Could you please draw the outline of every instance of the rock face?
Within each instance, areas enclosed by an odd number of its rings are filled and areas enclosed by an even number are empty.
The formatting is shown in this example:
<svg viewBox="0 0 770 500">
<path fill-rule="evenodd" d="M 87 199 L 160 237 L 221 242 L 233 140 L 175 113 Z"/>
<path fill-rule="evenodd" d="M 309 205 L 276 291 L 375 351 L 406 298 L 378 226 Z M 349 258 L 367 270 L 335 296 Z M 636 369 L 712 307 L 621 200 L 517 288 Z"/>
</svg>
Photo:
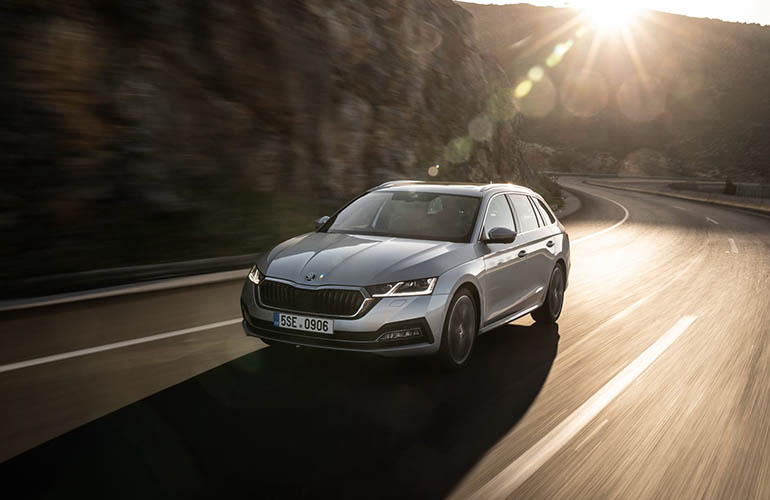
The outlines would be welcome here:
<svg viewBox="0 0 770 500">
<path fill-rule="evenodd" d="M 310 228 L 313 218 L 368 187 L 392 178 L 432 178 L 448 180 L 539 182 L 524 163 L 517 141 L 517 122 L 505 75 L 477 49 L 471 14 L 449 0 L 284 1 L 136 0 L 37 2 L 10 0 L 1 5 L 0 59 L 4 68 L 0 91 L 4 112 L 0 121 L 0 140 L 5 157 L 0 167 L 0 226 L 6 236 L 2 250 L 8 277 L 256 251 L 288 235 Z"/>
</svg>

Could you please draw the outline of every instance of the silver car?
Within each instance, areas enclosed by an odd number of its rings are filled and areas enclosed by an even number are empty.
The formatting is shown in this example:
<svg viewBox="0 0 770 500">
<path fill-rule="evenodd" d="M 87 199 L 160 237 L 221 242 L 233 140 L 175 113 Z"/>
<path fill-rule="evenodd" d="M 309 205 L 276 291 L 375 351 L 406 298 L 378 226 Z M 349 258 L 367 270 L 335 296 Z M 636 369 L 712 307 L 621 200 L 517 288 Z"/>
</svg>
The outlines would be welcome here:
<svg viewBox="0 0 770 500">
<path fill-rule="evenodd" d="M 539 322 L 555 322 L 560 316 L 570 268 L 569 236 L 541 196 L 526 187 L 508 184 L 459 184 L 399 181 L 382 184 L 359 196 L 330 217 L 319 218 L 316 231 L 287 240 L 259 258 L 244 284 L 241 300 L 244 332 L 276 347 L 307 346 L 367 352 L 387 356 L 436 355 L 449 367 L 462 367 L 470 358 L 477 336 L 529 313 Z"/>
</svg>

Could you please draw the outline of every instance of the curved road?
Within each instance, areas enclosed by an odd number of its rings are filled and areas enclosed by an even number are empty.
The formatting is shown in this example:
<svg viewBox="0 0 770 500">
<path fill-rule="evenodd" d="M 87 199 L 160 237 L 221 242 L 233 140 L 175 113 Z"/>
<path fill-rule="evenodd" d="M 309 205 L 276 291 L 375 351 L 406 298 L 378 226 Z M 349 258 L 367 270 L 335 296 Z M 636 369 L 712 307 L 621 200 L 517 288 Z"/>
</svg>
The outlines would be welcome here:
<svg viewBox="0 0 770 500">
<path fill-rule="evenodd" d="M 0 477 L 8 491 L 23 487 L 32 496 L 215 496 L 248 489 L 261 498 L 287 497 L 564 498 L 770 498 L 770 288 L 770 219 L 713 206 L 585 185 L 577 178 L 564 184 L 581 199 L 584 208 L 564 221 L 573 242 L 573 265 L 564 313 L 557 326 L 536 325 L 526 318 L 482 336 L 470 367 L 458 373 L 443 373 L 421 359 L 390 360 L 361 355 L 299 349 L 287 357 L 243 335 L 238 324 L 218 323 L 238 318 L 239 281 L 105 299 L 0 314 L 0 461 Z M 105 349 L 59 360 L 44 357 L 108 345 Z M 134 345 L 111 344 L 157 334 L 170 334 Z"/>
</svg>

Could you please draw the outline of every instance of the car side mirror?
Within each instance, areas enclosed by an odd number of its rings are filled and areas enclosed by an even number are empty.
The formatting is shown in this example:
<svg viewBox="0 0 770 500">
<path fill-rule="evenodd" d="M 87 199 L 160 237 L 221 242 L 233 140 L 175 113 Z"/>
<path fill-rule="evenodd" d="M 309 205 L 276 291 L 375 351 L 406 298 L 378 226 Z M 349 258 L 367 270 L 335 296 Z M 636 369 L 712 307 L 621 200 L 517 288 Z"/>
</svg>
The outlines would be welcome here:
<svg viewBox="0 0 770 500">
<path fill-rule="evenodd" d="M 486 243 L 493 243 L 497 244 L 500 243 L 504 244 L 511 243 L 516 239 L 517 233 L 510 229 L 502 227 L 495 227 L 487 232 L 487 237 L 483 241 Z"/>
<path fill-rule="evenodd" d="M 330 218 L 329 216 L 323 216 L 321 217 L 315 221 L 315 229 L 317 230 L 327 223 Z"/>
</svg>

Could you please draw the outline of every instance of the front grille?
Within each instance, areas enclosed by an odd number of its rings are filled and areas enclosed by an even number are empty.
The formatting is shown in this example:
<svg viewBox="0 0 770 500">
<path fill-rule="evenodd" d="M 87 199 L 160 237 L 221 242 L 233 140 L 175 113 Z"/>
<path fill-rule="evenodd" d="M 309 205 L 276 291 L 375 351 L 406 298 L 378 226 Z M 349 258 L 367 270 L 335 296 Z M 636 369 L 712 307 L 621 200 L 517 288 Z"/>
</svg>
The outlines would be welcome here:
<svg viewBox="0 0 770 500">
<path fill-rule="evenodd" d="M 269 280 L 265 280 L 259 286 L 259 297 L 264 306 L 281 310 L 332 316 L 353 316 L 358 312 L 364 300 L 363 294 L 359 291 L 354 290 L 325 288 L 315 290 L 299 288 L 283 283 Z"/>
</svg>

